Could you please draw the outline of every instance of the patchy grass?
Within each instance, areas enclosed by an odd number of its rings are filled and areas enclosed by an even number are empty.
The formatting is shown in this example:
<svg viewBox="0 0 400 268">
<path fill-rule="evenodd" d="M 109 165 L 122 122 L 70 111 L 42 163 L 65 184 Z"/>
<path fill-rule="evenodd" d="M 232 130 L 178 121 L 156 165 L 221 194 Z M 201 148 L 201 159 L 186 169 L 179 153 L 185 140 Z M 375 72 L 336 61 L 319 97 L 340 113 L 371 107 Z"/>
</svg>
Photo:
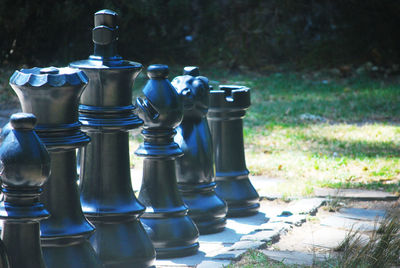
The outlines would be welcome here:
<svg viewBox="0 0 400 268">
<path fill-rule="evenodd" d="M 400 168 L 399 164 L 400 150 L 400 98 L 398 81 L 385 81 L 364 76 L 356 76 L 346 79 L 335 77 L 328 73 L 303 74 L 299 73 L 278 73 L 266 76 L 252 74 L 242 75 L 230 75 L 225 73 L 204 71 L 203 74 L 215 80 L 213 84 L 239 84 L 249 86 L 252 90 L 252 104 L 245 118 L 245 142 L 247 166 L 252 174 L 286 179 L 287 183 L 279 190 L 286 195 L 312 195 L 315 187 L 351 188 L 383 189 L 389 191 L 397 191 L 400 180 Z"/>
<path fill-rule="evenodd" d="M 400 237 L 399 233 L 400 229 L 399 218 L 399 211 L 395 209 L 392 213 L 385 217 L 380 223 L 379 229 L 377 224 L 375 229 L 370 236 L 370 241 L 365 241 L 362 237 L 361 231 L 358 230 L 349 232 L 344 241 L 340 244 L 336 250 L 342 252 L 338 256 L 337 261 L 339 265 L 336 267 L 363 267 L 367 268 L 380 267 L 399 267 L 400 247 Z"/>
<path fill-rule="evenodd" d="M 289 265 L 285 264 L 282 262 L 277 262 L 270 259 L 264 254 L 262 252 L 255 250 L 248 250 L 240 259 L 240 260 L 225 267 L 230 268 L 251 268 L 255 267 L 264 268 L 286 268 L 303 267 L 307 267 L 305 266 L 293 265 Z"/>
</svg>

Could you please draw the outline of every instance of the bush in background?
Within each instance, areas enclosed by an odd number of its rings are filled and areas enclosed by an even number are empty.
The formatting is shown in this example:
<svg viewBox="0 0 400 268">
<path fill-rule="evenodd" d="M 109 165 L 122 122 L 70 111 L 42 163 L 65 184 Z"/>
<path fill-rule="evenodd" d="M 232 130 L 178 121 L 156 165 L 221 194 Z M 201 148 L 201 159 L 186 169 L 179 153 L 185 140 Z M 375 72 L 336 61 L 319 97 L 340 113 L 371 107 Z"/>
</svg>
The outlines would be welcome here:
<svg viewBox="0 0 400 268">
<path fill-rule="evenodd" d="M 192 64 L 216 64 L 235 69 L 243 67 L 250 67 L 257 70 L 269 70 L 275 63 L 289 63 L 300 67 L 344 64 L 350 62 L 361 62 L 370 61 L 379 65 L 389 65 L 399 61 L 400 35 L 400 19 L 398 15 L 400 10 L 400 2 L 387 0 L 344 0 L 332 1 L 328 0 L 310 1 L 282 0 L 147 0 L 62 0 L 58 1 L 2 0 L 0 4 L 0 26 L 3 37 L 0 41 L 0 63 L 5 64 L 18 64 L 39 65 L 60 63 L 65 64 L 74 60 L 86 58 L 92 51 L 91 33 L 94 12 L 104 8 L 115 10 L 120 16 L 119 24 L 120 30 L 119 52 L 124 58 L 136 60 L 145 64 L 157 62 Z"/>
</svg>

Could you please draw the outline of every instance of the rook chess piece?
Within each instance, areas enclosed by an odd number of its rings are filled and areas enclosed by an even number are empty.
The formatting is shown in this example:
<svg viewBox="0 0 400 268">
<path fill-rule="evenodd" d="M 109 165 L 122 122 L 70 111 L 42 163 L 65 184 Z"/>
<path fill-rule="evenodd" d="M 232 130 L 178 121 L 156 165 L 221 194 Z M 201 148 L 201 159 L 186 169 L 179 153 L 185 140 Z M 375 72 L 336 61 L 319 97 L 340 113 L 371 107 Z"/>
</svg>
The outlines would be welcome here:
<svg viewBox="0 0 400 268">
<path fill-rule="evenodd" d="M 36 119 L 33 114 L 18 113 L 12 115 L 10 119 L 10 128 L 0 148 L 0 167 L 2 182 L 2 191 L 4 195 L 4 200 L 0 205 L 0 217 L 3 221 L 3 227 L 1 236 L 7 251 L 9 258 L 9 265 L 13 268 L 45 268 L 40 242 L 40 232 L 39 221 L 49 216 L 43 205 L 39 200 L 43 185 L 50 173 L 50 160 L 48 152 L 33 130 L 36 123 Z M 0 267 L 4 268 L 9 266 L 1 253 L 1 257 Z"/>
<path fill-rule="evenodd" d="M 177 167 L 177 177 L 178 187 L 183 199 L 189 210 L 189 216 L 193 219 L 201 234 L 213 233 L 223 231 L 226 224 L 227 205 L 221 198 L 217 196 L 214 190 L 216 186 L 214 179 L 214 163 L 213 156 L 212 139 L 206 116 L 208 110 L 209 100 L 209 91 L 208 78 L 200 76 L 198 67 L 184 67 L 184 75 L 174 78 L 171 83 L 182 97 L 184 102 L 184 115 L 183 120 L 177 128 L 177 134 L 174 139 L 183 151 L 184 155 L 176 159 Z"/>
<path fill-rule="evenodd" d="M 222 85 L 217 89 L 210 91 L 210 104 L 209 111 L 207 115 L 213 140 L 213 144 L 216 168 L 217 194 L 227 202 L 228 206 L 228 217 L 247 216 L 257 213 L 260 206 L 258 194 L 249 180 L 248 176 L 249 172 L 246 167 L 244 150 L 243 133 L 243 118 L 247 109 L 250 105 L 250 89 L 242 86 L 236 86 Z"/>
<path fill-rule="evenodd" d="M 144 121 L 142 133 L 144 137 L 144 143 L 134 152 L 139 156 L 144 157 L 142 185 L 139 194 L 139 200 L 146 206 L 146 210 L 142 217 L 142 221 L 148 228 L 148 232 L 156 249 L 157 257 L 166 258 L 190 255 L 197 252 L 199 245 L 197 241 L 199 234 L 197 228 L 187 214 L 188 210 L 178 192 L 175 169 L 175 158 L 182 156 L 182 151 L 172 139 L 176 133 L 175 128 L 181 122 L 183 114 L 183 105 L 180 97 L 167 78 L 169 70 L 167 65 L 150 65 L 148 69 L 149 80 L 143 90 L 145 98 L 137 98 L 138 114 Z"/>
<path fill-rule="evenodd" d="M 82 95 L 79 108 L 80 115 L 79 119 L 83 125 L 83 129 L 91 139 L 91 143 L 81 151 L 80 191 L 83 211 L 88 219 L 96 226 L 96 233 L 89 239 L 106 268 L 145 267 L 151 266 L 155 259 L 155 251 L 152 243 L 138 218 L 146 208 L 136 199 L 131 185 L 128 130 L 139 127 L 143 122 L 132 112 L 135 108 L 132 104 L 132 87 L 135 79 L 143 67 L 140 63 L 123 60 L 116 52 L 117 32 L 118 28 L 116 24 L 117 14 L 110 10 L 102 10 L 94 14 L 94 20 L 95 26 L 93 30 L 94 53 L 89 59 L 71 63 L 70 66 L 78 68 L 85 72 L 89 78 L 89 83 Z"/>
<path fill-rule="evenodd" d="M 94 227 L 89 223 L 83 215 L 78 192 L 76 166 L 76 149 L 86 145 L 91 139 L 80 130 L 81 125 L 78 120 L 78 103 L 79 97 L 88 82 L 87 77 L 83 72 L 76 69 L 48 67 L 50 68 L 41 68 L 23 69 L 15 72 L 10 79 L 10 84 L 20 99 L 23 112 L 32 113 L 37 117 L 38 123 L 35 130 L 49 152 L 51 160 L 51 171 L 49 179 L 44 185 L 41 200 L 51 215 L 49 219 L 42 220 L 40 225 L 43 253 L 47 268 L 74 268 L 103 267 L 87 239 L 94 231 Z"/>
</svg>

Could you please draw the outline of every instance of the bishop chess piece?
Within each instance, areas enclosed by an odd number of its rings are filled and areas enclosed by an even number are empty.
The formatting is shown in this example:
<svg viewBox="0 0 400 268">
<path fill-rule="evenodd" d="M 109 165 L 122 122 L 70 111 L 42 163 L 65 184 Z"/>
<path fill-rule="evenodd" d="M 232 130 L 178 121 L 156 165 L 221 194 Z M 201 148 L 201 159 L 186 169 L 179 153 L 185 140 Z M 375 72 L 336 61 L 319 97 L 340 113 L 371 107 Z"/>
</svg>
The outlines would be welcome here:
<svg viewBox="0 0 400 268">
<path fill-rule="evenodd" d="M 147 226 L 147 230 L 154 244 L 158 258 L 168 258 L 195 254 L 200 246 L 197 241 L 199 234 L 198 229 L 187 214 L 188 210 L 179 194 L 176 180 L 175 159 L 182 155 L 182 151 L 172 139 L 176 133 L 175 129 L 182 120 L 183 112 L 183 104 L 180 97 L 167 78 L 169 70 L 167 65 L 152 65 L 147 68 L 149 80 L 143 90 L 144 98 L 137 98 L 138 115 L 144 122 L 142 133 L 144 137 L 144 143 L 134 152 L 139 156 L 144 157 L 142 185 L 139 194 L 139 200 L 146 206 L 146 210 L 142 217 L 142 222 Z"/>
</svg>

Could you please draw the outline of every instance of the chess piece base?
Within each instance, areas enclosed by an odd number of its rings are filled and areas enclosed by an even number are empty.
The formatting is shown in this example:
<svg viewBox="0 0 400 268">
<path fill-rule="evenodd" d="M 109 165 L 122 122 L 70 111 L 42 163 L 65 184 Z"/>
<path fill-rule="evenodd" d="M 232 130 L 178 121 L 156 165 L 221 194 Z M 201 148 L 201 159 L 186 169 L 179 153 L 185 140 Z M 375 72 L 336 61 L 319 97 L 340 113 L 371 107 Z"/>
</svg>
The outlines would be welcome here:
<svg viewBox="0 0 400 268">
<path fill-rule="evenodd" d="M 250 216 L 258 213 L 259 207 L 260 207 L 258 194 L 252 185 L 247 176 L 246 178 L 240 179 L 227 179 L 221 180 L 217 176 L 217 182 L 216 193 L 227 202 L 228 206 L 228 210 L 227 217 L 241 217 Z"/>
</svg>

